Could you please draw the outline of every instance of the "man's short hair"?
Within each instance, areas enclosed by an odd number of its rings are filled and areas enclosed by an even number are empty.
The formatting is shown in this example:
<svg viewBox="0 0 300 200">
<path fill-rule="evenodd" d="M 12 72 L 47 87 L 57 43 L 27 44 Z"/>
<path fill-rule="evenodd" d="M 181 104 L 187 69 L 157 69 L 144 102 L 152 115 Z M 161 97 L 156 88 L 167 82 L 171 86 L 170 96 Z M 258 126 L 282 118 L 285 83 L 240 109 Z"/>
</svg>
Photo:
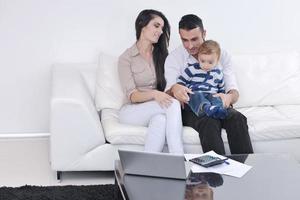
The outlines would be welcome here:
<svg viewBox="0 0 300 200">
<path fill-rule="evenodd" d="M 190 30 L 194 29 L 195 28 L 199 27 L 201 31 L 204 31 L 203 23 L 202 22 L 201 17 L 200 19 L 197 15 L 191 14 L 187 14 L 189 15 L 184 15 L 181 19 L 179 23 L 179 29 Z"/>
</svg>

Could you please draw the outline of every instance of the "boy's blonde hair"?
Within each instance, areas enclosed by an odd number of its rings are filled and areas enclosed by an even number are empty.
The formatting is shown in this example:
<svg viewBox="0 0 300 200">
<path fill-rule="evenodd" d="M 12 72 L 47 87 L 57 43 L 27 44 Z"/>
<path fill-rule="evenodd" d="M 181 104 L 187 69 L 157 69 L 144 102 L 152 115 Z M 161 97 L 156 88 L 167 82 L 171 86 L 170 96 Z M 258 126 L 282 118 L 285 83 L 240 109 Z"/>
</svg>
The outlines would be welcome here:
<svg viewBox="0 0 300 200">
<path fill-rule="evenodd" d="M 215 53 L 216 53 L 216 54 L 218 58 L 218 60 L 219 60 L 221 52 L 220 46 L 219 45 L 216 41 L 212 40 L 207 40 L 205 41 L 201 44 L 201 45 L 199 49 L 199 51 L 198 55 L 201 54 L 209 55 Z"/>
</svg>

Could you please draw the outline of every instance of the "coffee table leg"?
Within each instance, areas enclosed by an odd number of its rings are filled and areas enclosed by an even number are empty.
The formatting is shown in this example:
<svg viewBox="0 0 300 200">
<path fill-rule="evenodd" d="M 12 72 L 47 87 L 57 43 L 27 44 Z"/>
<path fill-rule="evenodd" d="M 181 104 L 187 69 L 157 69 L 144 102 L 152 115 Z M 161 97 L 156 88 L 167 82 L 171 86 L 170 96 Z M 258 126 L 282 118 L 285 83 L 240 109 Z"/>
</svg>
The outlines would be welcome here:
<svg viewBox="0 0 300 200">
<path fill-rule="evenodd" d="M 62 172 L 61 171 L 57 171 L 57 181 L 60 182 L 61 182 L 62 174 Z"/>
</svg>

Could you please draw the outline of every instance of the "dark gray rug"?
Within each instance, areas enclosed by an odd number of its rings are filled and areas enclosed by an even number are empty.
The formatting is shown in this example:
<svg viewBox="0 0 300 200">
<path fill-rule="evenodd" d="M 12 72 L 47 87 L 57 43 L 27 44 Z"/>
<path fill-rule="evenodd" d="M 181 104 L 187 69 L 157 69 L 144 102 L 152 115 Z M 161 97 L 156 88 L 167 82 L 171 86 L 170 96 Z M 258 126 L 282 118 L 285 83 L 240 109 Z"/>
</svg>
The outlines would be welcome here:
<svg viewBox="0 0 300 200">
<path fill-rule="evenodd" d="M 50 186 L 46 187 L 38 186 L 28 186 L 28 185 L 20 187 L 15 188 L 11 187 L 0 187 L 0 200 L 122 200 L 120 192 L 117 186 L 110 184 L 108 185 L 102 185 L 80 186 Z"/>
</svg>

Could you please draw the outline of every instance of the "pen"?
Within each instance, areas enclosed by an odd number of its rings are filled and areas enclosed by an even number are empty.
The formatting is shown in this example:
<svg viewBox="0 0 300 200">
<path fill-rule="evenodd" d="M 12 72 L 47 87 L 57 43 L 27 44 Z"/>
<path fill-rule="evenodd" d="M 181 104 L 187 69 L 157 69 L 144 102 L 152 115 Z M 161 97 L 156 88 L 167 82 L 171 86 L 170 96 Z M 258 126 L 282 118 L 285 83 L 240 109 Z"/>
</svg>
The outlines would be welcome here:
<svg viewBox="0 0 300 200">
<path fill-rule="evenodd" d="M 228 166 L 229 165 L 231 164 L 227 161 L 228 159 L 227 157 L 225 160 L 224 158 L 224 164 L 225 162 Z"/>
</svg>

